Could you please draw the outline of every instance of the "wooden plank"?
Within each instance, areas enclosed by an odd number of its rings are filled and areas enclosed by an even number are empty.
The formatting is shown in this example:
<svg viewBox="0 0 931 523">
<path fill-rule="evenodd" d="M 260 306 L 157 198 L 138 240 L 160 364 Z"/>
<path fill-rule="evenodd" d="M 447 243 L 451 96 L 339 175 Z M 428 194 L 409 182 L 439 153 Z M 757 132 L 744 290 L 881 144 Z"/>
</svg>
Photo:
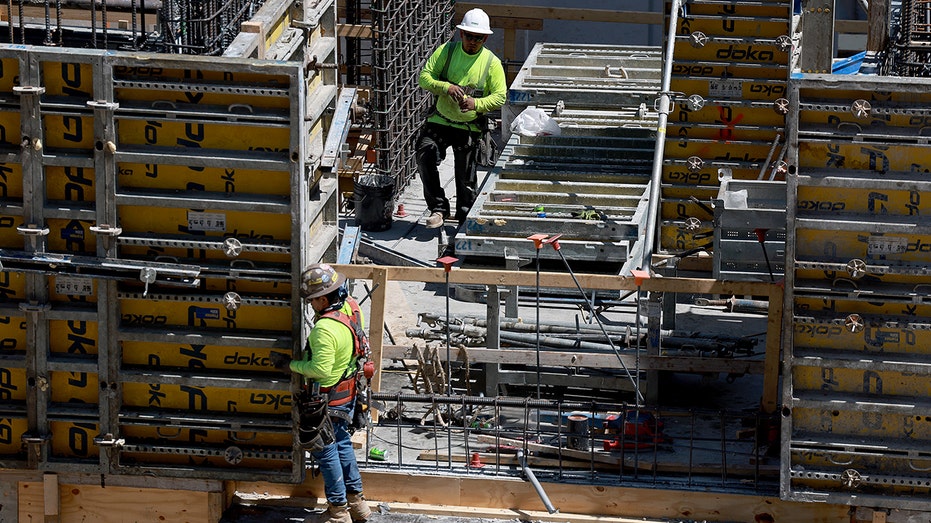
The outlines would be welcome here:
<svg viewBox="0 0 931 523">
<path fill-rule="evenodd" d="M 641 356 L 639 364 L 641 370 L 655 370 L 698 373 L 719 372 L 731 374 L 764 374 L 764 361 L 744 359 L 654 356 Z M 568 352 L 545 350 L 540 353 L 540 361 L 542 366 L 582 367 L 610 369 L 637 368 L 637 357 L 632 354 L 622 354 L 619 359 L 615 354 L 600 353 Z M 512 364 L 529 364 L 536 361 L 536 351 L 528 349 L 499 349 L 469 348 L 467 350 L 469 363 Z M 413 346 L 387 345 L 382 347 L 382 358 L 394 360 L 414 358 L 414 350 Z M 460 353 L 457 349 L 451 355 L 455 362 L 460 359 Z M 445 352 L 440 351 L 439 358 L 445 362 Z M 775 368 L 778 372 L 778 357 Z"/>
<path fill-rule="evenodd" d="M 490 16 L 492 27 L 501 27 L 496 25 L 496 18 L 521 18 L 547 20 L 581 21 L 619 23 L 652 24 L 663 24 L 663 13 L 657 12 L 633 11 L 624 11 L 601 9 L 556 8 L 512 5 L 491 5 L 486 3 L 464 2 L 455 4 L 456 18 L 460 18 L 466 12 L 474 8 L 481 8 Z"/>
<path fill-rule="evenodd" d="M 614 518 L 644 518 L 697 520 L 706 519 L 717 522 L 726 513 L 728 521 L 801 521 L 846 522 L 850 521 L 848 505 L 783 501 L 777 497 L 732 493 L 720 493 L 701 490 L 669 490 L 661 488 L 639 488 L 543 482 L 543 487 L 559 511 L 559 521 L 567 521 L 570 514 L 594 514 Z M 535 516 L 521 520 L 540 520 L 534 511 L 546 511 L 532 485 L 526 481 L 504 477 L 418 476 L 408 472 L 362 471 L 366 497 L 371 502 L 385 503 L 391 508 L 408 504 L 426 504 L 446 507 L 452 510 L 467 510 L 485 509 L 514 510 Z M 235 491 L 261 493 L 266 496 L 317 497 L 323 494 L 321 477 L 309 475 L 302 485 L 288 485 L 265 482 L 236 482 Z M 432 505 L 427 513 L 439 514 Z"/>
<path fill-rule="evenodd" d="M 640 281 L 634 277 L 598 274 L 575 274 L 561 273 L 544 271 L 539 274 L 541 288 L 576 288 L 575 279 L 584 290 L 635 290 L 677 293 L 768 296 L 775 292 L 776 283 L 741 281 L 721 281 L 710 279 L 686 278 L 651 278 Z M 337 270 L 343 272 L 350 278 L 371 280 L 377 271 L 386 270 L 388 280 L 415 281 L 426 283 L 443 283 L 446 277 L 442 267 L 433 268 L 363 265 L 336 265 Z M 502 287 L 515 286 L 531 287 L 536 285 L 536 273 L 532 271 L 508 271 L 484 269 L 464 269 L 454 267 L 449 274 L 450 284 L 476 284 L 497 285 Z"/>
<path fill-rule="evenodd" d="M 383 343 L 385 331 L 386 292 L 388 281 L 387 275 L 388 271 L 384 269 L 375 270 L 372 281 L 373 286 L 371 294 L 371 299 L 369 325 L 369 336 L 372 361 L 379 363 L 382 359 Z M 371 390 L 376 392 L 380 391 L 381 373 L 377 371 L 371 381 Z M 373 408 L 371 414 L 373 422 L 378 422 L 378 411 Z M 342 265 L 348 267 L 353 265 Z"/>
<path fill-rule="evenodd" d="M 354 24 L 337 24 L 337 32 L 339 37 L 354 38 L 366 39 L 374 37 L 373 31 L 370 25 Z"/>
<path fill-rule="evenodd" d="M 93 521 L 97 523 L 115 523 L 129 521 L 184 521 L 192 523 L 205 523 L 218 521 L 222 512 L 223 494 L 219 492 L 190 491 L 112 486 L 58 484 L 58 498 L 61 502 L 58 518 L 62 521 Z M 23 481 L 18 483 L 18 521 L 44 521 L 47 510 L 46 481 L 38 482 Z"/>
<path fill-rule="evenodd" d="M 58 479 L 57 474 L 43 474 L 44 519 L 46 523 L 51 523 L 59 521 L 60 509 L 60 501 Z"/>
</svg>

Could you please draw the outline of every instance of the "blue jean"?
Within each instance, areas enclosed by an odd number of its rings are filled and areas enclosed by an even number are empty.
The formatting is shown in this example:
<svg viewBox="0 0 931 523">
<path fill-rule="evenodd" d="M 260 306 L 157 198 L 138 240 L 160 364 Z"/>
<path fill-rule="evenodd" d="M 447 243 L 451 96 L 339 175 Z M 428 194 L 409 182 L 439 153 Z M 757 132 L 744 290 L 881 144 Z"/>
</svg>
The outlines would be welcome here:
<svg viewBox="0 0 931 523">
<path fill-rule="evenodd" d="M 348 429 L 348 422 L 340 417 L 331 417 L 334 429 L 335 441 L 318 452 L 312 454 L 318 463 L 324 480 L 324 492 L 328 502 L 335 505 L 341 505 L 347 503 L 347 493 L 362 493 L 362 481 Z M 352 418 L 355 402 L 350 402 L 345 405 L 330 408 L 348 413 L 348 418 Z"/>
</svg>

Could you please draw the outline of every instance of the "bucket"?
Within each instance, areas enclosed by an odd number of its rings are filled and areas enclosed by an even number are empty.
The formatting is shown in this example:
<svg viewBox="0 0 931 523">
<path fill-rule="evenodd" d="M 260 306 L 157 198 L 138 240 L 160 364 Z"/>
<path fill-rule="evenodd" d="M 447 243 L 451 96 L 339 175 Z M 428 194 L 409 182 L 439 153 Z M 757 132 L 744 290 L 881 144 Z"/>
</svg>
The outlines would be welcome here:
<svg viewBox="0 0 931 523">
<path fill-rule="evenodd" d="M 353 197 L 355 217 L 355 224 L 365 231 L 376 232 L 390 229 L 392 221 L 395 181 L 393 177 L 385 175 L 362 175 L 355 182 Z"/>
<path fill-rule="evenodd" d="M 567 418 L 567 431 L 568 435 L 567 442 L 567 447 L 570 449 L 588 451 L 590 450 L 590 442 L 588 437 L 590 429 L 589 420 L 589 416 L 579 413 L 572 413 Z"/>
</svg>

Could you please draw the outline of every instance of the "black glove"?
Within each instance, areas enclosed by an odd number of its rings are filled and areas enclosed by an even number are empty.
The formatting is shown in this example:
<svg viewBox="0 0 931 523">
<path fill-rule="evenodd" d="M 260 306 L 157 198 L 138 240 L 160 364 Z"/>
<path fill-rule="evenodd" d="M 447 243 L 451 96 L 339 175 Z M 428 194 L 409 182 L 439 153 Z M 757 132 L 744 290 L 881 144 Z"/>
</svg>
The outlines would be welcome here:
<svg viewBox="0 0 931 523">
<path fill-rule="evenodd" d="M 290 355 L 278 352 L 272 351 L 269 358 L 273 366 L 277 369 L 281 371 L 286 374 L 290 374 L 290 369 L 289 365 L 293 358 Z"/>
</svg>

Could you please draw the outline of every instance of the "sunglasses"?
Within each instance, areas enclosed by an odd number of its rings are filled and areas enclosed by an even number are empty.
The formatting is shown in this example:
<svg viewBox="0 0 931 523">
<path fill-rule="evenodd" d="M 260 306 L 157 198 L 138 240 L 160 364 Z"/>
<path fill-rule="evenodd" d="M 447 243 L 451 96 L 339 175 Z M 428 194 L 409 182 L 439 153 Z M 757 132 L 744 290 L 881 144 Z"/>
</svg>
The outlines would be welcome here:
<svg viewBox="0 0 931 523">
<path fill-rule="evenodd" d="M 474 41 L 472 42 L 482 41 L 485 37 L 485 35 L 467 33 L 463 32 L 462 35 L 463 40 Z"/>
</svg>

